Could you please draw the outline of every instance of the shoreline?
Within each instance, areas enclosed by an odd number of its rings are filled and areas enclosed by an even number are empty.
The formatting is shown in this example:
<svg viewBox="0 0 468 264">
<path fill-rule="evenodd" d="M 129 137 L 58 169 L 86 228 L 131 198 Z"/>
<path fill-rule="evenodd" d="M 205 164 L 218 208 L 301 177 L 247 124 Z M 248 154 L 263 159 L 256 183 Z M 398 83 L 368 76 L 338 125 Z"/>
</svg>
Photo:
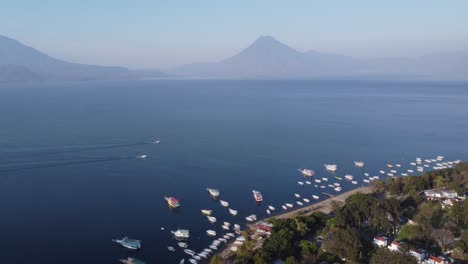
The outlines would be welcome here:
<svg viewBox="0 0 468 264">
<path fill-rule="evenodd" d="M 337 195 L 333 197 L 328 198 L 317 203 L 313 204 L 289 211 L 285 211 L 277 215 L 272 216 L 261 220 L 261 221 L 265 221 L 273 218 L 278 219 L 282 219 L 294 217 L 304 215 L 309 215 L 315 212 L 322 212 L 326 214 L 330 213 L 331 209 L 331 202 L 334 201 L 341 202 L 345 202 L 346 198 L 358 192 L 366 194 L 374 192 L 374 188 L 370 186 L 364 186 L 366 187 L 361 187 L 353 189 Z"/>
<path fill-rule="evenodd" d="M 375 191 L 373 187 L 369 185 L 370 186 L 361 187 L 350 190 L 340 194 L 333 197 L 328 198 L 317 203 L 289 211 L 285 211 L 276 215 L 261 219 L 256 223 L 273 219 L 283 219 L 295 217 L 300 216 L 306 216 L 311 214 L 315 212 L 321 212 L 326 214 L 330 213 L 331 209 L 331 205 L 332 201 L 343 202 L 350 196 L 357 193 L 363 193 L 365 194 L 372 193 Z M 232 253 L 230 249 L 233 243 L 229 243 L 218 254 L 224 259 L 228 258 Z M 254 222 L 247 224 L 248 229 L 253 229 L 255 224 Z"/>
</svg>

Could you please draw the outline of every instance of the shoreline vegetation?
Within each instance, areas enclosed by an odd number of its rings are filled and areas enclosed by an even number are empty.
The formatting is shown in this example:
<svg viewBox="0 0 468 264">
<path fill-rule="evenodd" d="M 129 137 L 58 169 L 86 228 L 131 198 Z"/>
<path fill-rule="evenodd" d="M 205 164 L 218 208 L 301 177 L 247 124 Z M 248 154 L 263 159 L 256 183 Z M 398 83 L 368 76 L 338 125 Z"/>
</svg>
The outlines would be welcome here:
<svg viewBox="0 0 468 264">
<path fill-rule="evenodd" d="M 256 231 L 256 224 L 249 224 L 243 235 L 249 240 L 234 253 L 229 245 L 211 259 L 211 264 L 231 263 L 235 264 L 248 263 L 262 264 L 273 263 L 295 264 L 304 263 L 404 263 L 421 263 L 423 258 L 418 259 L 416 252 L 424 252 L 423 259 L 438 258 L 448 262 L 439 263 L 464 263 L 468 258 L 468 199 L 465 199 L 468 188 L 468 162 L 462 162 L 453 168 L 430 171 L 419 176 L 397 177 L 387 178 L 385 182 L 381 180 L 373 181 L 371 185 L 354 189 L 305 207 L 280 213 L 259 221 L 272 223 L 271 234 L 259 235 Z M 450 191 L 458 195 L 449 201 L 453 205 L 447 206 L 444 199 L 430 199 L 425 194 L 426 190 Z M 384 237 L 386 241 L 385 246 L 376 246 L 375 239 Z M 392 246 L 392 250 L 387 249 L 387 245 Z M 446 236 L 441 239 L 440 234 Z"/>
</svg>

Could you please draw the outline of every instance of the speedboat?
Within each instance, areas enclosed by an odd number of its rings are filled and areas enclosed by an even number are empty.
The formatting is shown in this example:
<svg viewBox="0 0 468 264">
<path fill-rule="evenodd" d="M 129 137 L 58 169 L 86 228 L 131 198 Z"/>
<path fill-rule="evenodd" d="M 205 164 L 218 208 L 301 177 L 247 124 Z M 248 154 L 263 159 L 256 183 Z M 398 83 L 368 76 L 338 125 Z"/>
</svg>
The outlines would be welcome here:
<svg viewBox="0 0 468 264">
<path fill-rule="evenodd" d="M 311 182 L 309 181 L 305 181 L 305 184 L 310 185 L 311 185 Z"/>
<path fill-rule="evenodd" d="M 410 165 L 415 166 L 416 166 L 416 163 L 415 162 L 411 162 Z"/>
<path fill-rule="evenodd" d="M 214 198 L 218 198 L 220 194 L 219 190 L 214 188 L 207 188 L 207 190 L 212 197 Z"/>
<path fill-rule="evenodd" d="M 144 154 L 143 155 L 139 155 L 135 158 L 140 159 L 144 159 L 148 157 L 148 155 Z"/>
<path fill-rule="evenodd" d="M 271 213 L 272 212 L 268 209 L 266 209 L 267 214 L 270 215 Z"/>
<path fill-rule="evenodd" d="M 326 186 L 322 186 L 324 185 L 321 186 L 319 187 L 323 189 L 326 188 Z"/>
<path fill-rule="evenodd" d="M 303 186 L 305 184 L 301 181 L 296 182 L 299 184 L 297 185 Z"/>
<path fill-rule="evenodd" d="M 332 184 L 329 184 L 328 187 L 332 188 L 336 187 Z"/>
<path fill-rule="evenodd" d="M 212 230 L 207 230 L 206 233 L 210 236 L 216 236 L 216 231 Z"/>
<path fill-rule="evenodd" d="M 282 208 L 285 210 L 287 210 L 287 207 L 284 205 L 282 205 Z"/>
<path fill-rule="evenodd" d="M 258 204 L 259 203 L 263 201 L 263 197 L 261 193 L 261 192 L 254 190 L 252 192 L 255 200 Z"/>
<path fill-rule="evenodd" d="M 159 144 L 160 142 L 160 140 L 156 140 L 151 142 L 153 144 Z"/>
<path fill-rule="evenodd" d="M 365 167 L 364 166 L 364 162 L 360 161 L 354 161 L 355 166 L 359 168 Z"/>
<path fill-rule="evenodd" d="M 312 198 L 318 200 L 319 198 L 320 197 L 316 195 L 312 195 Z"/>
<path fill-rule="evenodd" d="M 364 173 L 364 176 L 369 177 L 369 173 Z"/>
<path fill-rule="evenodd" d="M 387 173 L 387 176 L 392 177 L 393 177 L 395 176 L 391 173 Z"/>
<path fill-rule="evenodd" d="M 340 187 L 335 187 L 334 190 L 338 192 L 342 191 L 342 188 Z"/>
<path fill-rule="evenodd" d="M 352 182 L 351 180 L 351 183 L 356 185 L 357 183 L 358 185 L 358 182 L 353 180 Z"/>
<path fill-rule="evenodd" d="M 414 171 L 410 169 L 408 169 L 407 172 L 410 173 L 414 173 Z"/>
<path fill-rule="evenodd" d="M 177 238 L 181 238 L 185 239 L 190 237 L 190 235 L 189 230 L 183 229 L 179 229 L 175 231 L 171 231 L 172 234 Z"/>
<path fill-rule="evenodd" d="M 340 186 L 340 183 L 335 183 L 332 185 L 336 186 Z"/>
<path fill-rule="evenodd" d="M 363 182 L 369 183 L 371 182 L 367 179 L 364 179 Z"/>
<path fill-rule="evenodd" d="M 391 169 L 392 167 L 393 169 L 393 165 L 391 164 L 387 164 L 386 166 Z"/>
<path fill-rule="evenodd" d="M 125 264 L 145 264 L 145 262 L 135 258 L 129 257 L 125 259 L 120 259 L 119 261 Z"/>
<path fill-rule="evenodd" d="M 385 174 L 385 171 L 382 170 L 378 171 L 382 174 Z"/>
<path fill-rule="evenodd" d="M 230 226 L 232 225 L 228 222 L 223 222 L 223 225 Z"/>
<path fill-rule="evenodd" d="M 215 217 L 211 216 L 207 216 L 208 221 L 212 223 L 215 223 L 217 220 Z"/>
<path fill-rule="evenodd" d="M 236 224 L 234 224 L 234 229 L 238 229 L 239 230 L 240 229 L 240 225 Z"/>
<path fill-rule="evenodd" d="M 127 237 L 125 237 L 121 239 L 113 239 L 112 241 L 117 243 L 124 247 L 129 249 L 136 250 L 140 248 L 141 246 L 141 244 L 140 240 L 130 239 Z"/>
<path fill-rule="evenodd" d="M 184 252 L 187 254 L 192 256 L 196 254 L 195 253 L 194 251 L 189 249 L 185 249 Z"/>
<path fill-rule="evenodd" d="M 300 195 L 296 193 L 293 195 L 297 198 L 300 198 Z"/>
<path fill-rule="evenodd" d="M 184 242 L 179 242 L 177 243 L 179 247 L 183 248 L 187 248 L 188 244 Z"/>
<path fill-rule="evenodd" d="M 310 169 L 305 169 L 306 168 L 302 169 L 299 169 L 297 170 L 303 174 L 303 176 L 308 177 L 312 177 L 316 174 L 315 173 L 314 171 Z"/>
<path fill-rule="evenodd" d="M 168 246 L 167 249 L 172 252 L 175 252 L 175 248 L 170 246 Z"/>
<path fill-rule="evenodd" d="M 353 176 L 349 174 L 348 174 L 344 176 L 346 180 L 353 180 Z"/>
<path fill-rule="evenodd" d="M 222 225 L 222 228 L 225 230 L 229 230 L 230 227 L 226 225 Z"/>
<path fill-rule="evenodd" d="M 286 203 L 285 205 L 290 208 L 294 207 L 292 206 L 294 205 L 290 203 Z"/>
<path fill-rule="evenodd" d="M 224 207 L 229 207 L 229 203 L 226 201 L 220 200 L 220 204 Z"/>
<path fill-rule="evenodd" d="M 401 173 L 401 176 L 408 176 L 408 174 L 406 173 Z"/>
<path fill-rule="evenodd" d="M 231 215 L 236 216 L 238 212 L 239 211 L 229 208 L 229 212 Z"/>
<path fill-rule="evenodd" d="M 269 210 L 274 211 L 275 209 L 275 207 L 271 206 L 270 204 L 268 207 Z"/>
<path fill-rule="evenodd" d="M 333 172 L 335 172 L 337 169 L 337 165 L 335 164 L 324 164 L 324 165 L 326 169 L 327 170 Z"/>
<path fill-rule="evenodd" d="M 319 179 L 315 179 L 316 184 L 317 183 L 321 183 L 321 180 Z"/>
<path fill-rule="evenodd" d="M 201 210 L 202 214 L 207 215 L 211 215 L 212 214 L 212 210 L 204 209 Z"/>
<path fill-rule="evenodd" d="M 323 176 L 322 181 L 328 181 L 328 178 L 324 177 Z"/>
<path fill-rule="evenodd" d="M 337 176 L 335 176 L 335 179 L 340 180 L 342 180 L 342 178 Z"/>
<path fill-rule="evenodd" d="M 303 206 L 303 203 L 299 201 L 296 201 L 296 202 L 298 205 Z"/>
<path fill-rule="evenodd" d="M 309 199 L 305 198 L 303 198 L 303 200 L 305 203 L 309 203 L 311 201 Z"/>
<path fill-rule="evenodd" d="M 390 170 L 390 172 L 396 174 L 398 172 L 395 170 Z"/>
<path fill-rule="evenodd" d="M 180 204 L 179 200 L 173 197 L 171 197 L 165 196 L 164 198 L 167 202 L 170 207 L 172 208 L 176 208 L 180 206 Z"/>
<path fill-rule="evenodd" d="M 396 164 L 395 166 L 399 168 L 401 167 L 401 164 Z"/>
</svg>

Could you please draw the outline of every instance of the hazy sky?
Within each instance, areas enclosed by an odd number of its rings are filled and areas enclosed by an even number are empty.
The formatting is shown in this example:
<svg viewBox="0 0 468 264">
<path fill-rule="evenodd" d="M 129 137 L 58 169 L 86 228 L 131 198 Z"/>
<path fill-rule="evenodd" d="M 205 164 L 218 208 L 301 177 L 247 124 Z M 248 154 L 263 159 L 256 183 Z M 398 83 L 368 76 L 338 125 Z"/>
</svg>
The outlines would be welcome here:
<svg viewBox="0 0 468 264">
<path fill-rule="evenodd" d="M 215 0 L 210 1 L 198 0 L 189 1 L 165 0 L 28 0 L 0 0 L 0 34 L 11 37 L 56 57 L 76 62 L 128 66 L 134 68 L 163 68 L 186 63 L 217 60 L 232 55 L 248 45 L 260 35 L 270 35 L 300 51 L 313 50 L 337 53 L 360 57 L 388 57 L 415 56 L 427 53 L 438 52 L 468 51 L 468 1 L 412 0 L 374 1 L 357 0 L 343 1 L 333 0 L 313 1 L 235 0 L 231 1 Z"/>
</svg>

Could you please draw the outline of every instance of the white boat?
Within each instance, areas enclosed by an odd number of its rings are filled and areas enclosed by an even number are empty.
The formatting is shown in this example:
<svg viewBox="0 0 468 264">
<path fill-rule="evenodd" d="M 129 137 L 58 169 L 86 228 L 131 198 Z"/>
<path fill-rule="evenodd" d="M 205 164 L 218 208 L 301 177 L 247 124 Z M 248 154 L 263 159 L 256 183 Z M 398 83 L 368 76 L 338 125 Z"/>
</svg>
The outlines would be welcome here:
<svg viewBox="0 0 468 264">
<path fill-rule="evenodd" d="M 323 189 L 326 188 L 326 186 L 322 186 L 324 185 L 321 186 L 319 187 Z"/>
<path fill-rule="evenodd" d="M 223 222 L 223 225 L 230 226 L 232 225 L 228 222 Z"/>
<path fill-rule="evenodd" d="M 348 174 L 344 176 L 345 178 L 345 179 L 349 180 L 353 180 L 353 176 L 349 174 Z"/>
<path fill-rule="evenodd" d="M 435 159 L 431 159 L 431 162 L 437 162 L 437 160 Z"/>
<path fill-rule="evenodd" d="M 148 157 L 149 156 L 145 154 L 143 155 L 139 155 L 135 158 L 140 159 L 144 159 Z"/>
<path fill-rule="evenodd" d="M 117 243 L 126 248 L 134 250 L 137 250 L 141 248 L 141 240 L 131 239 L 127 237 L 125 237 L 121 239 L 112 239 L 112 241 Z"/>
<path fill-rule="evenodd" d="M 282 205 L 282 208 L 285 210 L 287 210 L 287 207 L 284 205 Z"/>
<path fill-rule="evenodd" d="M 204 209 L 201 210 L 202 214 L 207 215 L 211 215 L 212 214 L 212 210 Z"/>
<path fill-rule="evenodd" d="M 364 176 L 369 177 L 369 173 L 364 173 Z"/>
<path fill-rule="evenodd" d="M 188 244 L 184 242 L 179 242 L 177 243 L 179 247 L 183 248 L 187 248 L 188 246 Z"/>
<path fill-rule="evenodd" d="M 305 184 L 310 185 L 311 185 L 311 182 L 309 181 L 305 181 Z"/>
<path fill-rule="evenodd" d="M 236 224 L 234 224 L 234 229 L 238 229 L 239 230 L 240 229 L 240 225 Z"/>
<path fill-rule="evenodd" d="M 396 174 L 398 172 L 396 170 L 392 170 L 389 172 Z"/>
<path fill-rule="evenodd" d="M 391 173 L 387 173 L 387 176 L 391 177 L 395 176 Z"/>
<path fill-rule="evenodd" d="M 382 174 L 385 174 L 385 171 L 382 170 L 378 171 Z"/>
<path fill-rule="evenodd" d="M 215 223 L 217 221 L 216 217 L 211 216 L 207 216 L 208 221 L 212 223 Z"/>
<path fill-rule="evenodd" d="M 296 182 L 299 184 L 297 185 L 303 186 L 305 184 L 301 181 Z"/>
<path fill-rule="evenodd" d="M 353 180 L 352 182 L 351 180 L 351 183 L 356 185 L 357 183 L 358 185 L 358 182 Z"/>
<path fill-rule="evenodd" d="M 316 184 L 317 183 L 321 183 L 321 180 L 319 179 L 315 179 Z"/>
<path fill-rule="evenodd" d="M 296 201 L 296 202 L 298 205 L 303 206 L 303 203 L 299 201 Z"/>
<path fill-rule="evenodd" d="M 233 209 L 229 208 L 229 213 L 234 216 L 236 216 L 238 213 L 238 211 Z"/>
<path fill-rule="evenodd" d="M 416 166 L 416 163 L 415 162 L 411 162 L 410 165 L 415 166 Z"/>
<path fill-rule="evenodd" d="M 424 162 L 429 163 L 433 162 L 429 159 L 425 159 Z"/>
<path fill-rule="evenodd" d="M 355 166 L 359 168 L 365 167 L 364 166 L 364 162 L 360 161 L 354 161 Z"/>
<path fill-rule="evenodd" d="M 267 214 L 270 215 L 271 213 L 272 212 L 268 209 L 266 209 Z"/>
<path fill-rule="evenodd" d="M 318 185 L 314 185 L 314 187 L 318 187 Z"/>
<path fill-rule="evenodd" d="M 444 158 L 444 156 L 437 156 L 437 158 L 436 156 L 437 160 L 443 160 Z"/>
<path fill-rule="evenodd" d="M 229 203 L 226 201 L 220 200 L 220 204 L 224 207 L 229 207 Z"/>
<path fill-rule="evenodd" d="M 410 169 L 408 169 L 407 172 L 410 173 L 414 173 L 414 171 Z"/>
<path fill-rule="evenodd" d="M 335 187 L 334 190 L 338 192 L 342 191 L 342 188 L 340 187 Z"/>
<path fill-rule="evenodd" d="M 234 252 L 235 252 L 239 249 L 237 248 L 239 247 L 234 246 L 230 247 L 230 250 Z"/>
<path fill-rule="evenodd" d="M 179 263 L 180 264 L 184 264 L 185 263 L 185 259 L 181 259 Z"/>
<path fill-rule="evenodd" d="M 335 172 L 337 169 L 337 165 L 335 164 L 324 164 L 324 166 L 326 169 L 327 170 L 333 172 Z"/>
<path fill-rule="evenodd" d="M 329 184 L 328 187 L 332 188 L 336 187 L 332 184 Z"/>
<path fill-rule="evenodd" d="M 311 177 L 315 175 L 315 172 L 313 170 L 304 168 L 305 169 L 299 169 L 297 170 L 301 172 L 303 176 L 307 177 Z"/>
<path fill-rule="evenodd" d="M 371 182 L 367 179 L 362 180 L 367 183 L 369 183 Z"/>
<path fill-rule="evenodd" d="M 393 168 L 393 165 L 392 164 L 386 164 L 387 168 L 391 168 L 389 169 Z"/>
<path fill-rule="evenodd" d="M 296 193 L 293 195 L 297 198 L 300 198 L 300 195 Z"/>
<path fill-rule="evenodd" d="M 396 164 L 395 166 L 399 168 L 401 167 L 401 164 Z"/>
<path fill-rule="evenodd" d="M 213 198 L 218 198 L 220 194 L 219 190 L 214 188 L 208 188 L 206 189 Z"/>
<path fill-rule="evenodd" d="M 328 178 L 323 177 L 322 180 L 323 181 L 328 181 Z"/>
<path fill-rule="evenodd" d="M 230 228 L 230 227 L 226 225 L 222 225 L 222 228 L 225 230 L 229 230 Z"/>
<path fill-rule="evenodd" d="M 210 248 L 214 250 L 218 250 L 218 247 L 214 245 L 209 245 L 209 249 Z"/>
<path fill-rule="evenodd" d="M 194 251 L 189 249 L 185 249 L 184 252 L 189 255 L 195 255 L 195 252 Z"/>
<path fill-rule="evenodd" d="M 303 200 L 305 203 L 309 203 L 311 201 L 309 199 L 305 198 L 303 198 Z"/>
<path fill-rule="evenodd" d="M 256 221 L 252 218 L 253 217 L 248 216 L 245 218 L 245 219 L 250 222 Z"/>
<path fill-rule="evenodd" d="M 171 231 L 172 234 L 177 238 L 188 238 L 190 237 L 189 230 L 183 229 L 179 229 L 175 231 Z"/>
<path fill-rule="evenodd" d="M 319 198 L 320 197 L 316 195 L 312 195 L 312 198 L 318 200 Z"/>
<path fill-rule="evenodd" d="M 408 174 L 406 173 L 401 173 L 401 176 L 408 176 Z"/>
<path fill-rule="evenodd" d="M 290 208 L 294 207 L 292 206 L 294 205 L 290 203 L 286 203 L 285 205 Z"/>
<path fill-rule="evenodd" d="M 167 249 L 172 252 L 175 252 L 175 248 L 170 246 L 168 246 Z"/>
<path fill-rule="evenodd" d="M 336 186 L 340 186 L 340 183 L 335 183 L 332 185 Z"/>
<path fill-rule="evenodd" d="M 275 209 L 275 207 L 271 206 L 270 204 L 268 207 L 269 210 L 274 211 Z"/>
</svg>

